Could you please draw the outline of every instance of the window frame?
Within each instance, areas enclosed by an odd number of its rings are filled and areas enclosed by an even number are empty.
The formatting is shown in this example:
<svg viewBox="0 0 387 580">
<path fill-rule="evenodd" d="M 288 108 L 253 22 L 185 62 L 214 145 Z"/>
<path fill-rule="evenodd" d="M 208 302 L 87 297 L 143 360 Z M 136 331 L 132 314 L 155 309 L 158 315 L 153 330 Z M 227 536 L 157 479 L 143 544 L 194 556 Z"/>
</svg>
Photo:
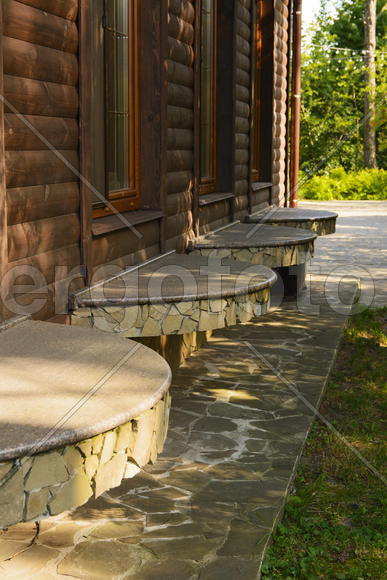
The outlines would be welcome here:
<svg viewBox="0 0 387 580">
<path fill-rule="evenodd" d="M 217 192 L 217 109 L 218 87 L 217 79 L 218 67 L 217 61 L 218 59 L 218 0 L 211 0 L 213 12 L 212 33 L 212 58 L 211 79 L 212 83 L 210 117 L 211 115 L 210 158 L 210 166 L 212 175 L 208 176 L 202 177 L 202 149 L 203 145 L 202 136 L 202 92 L 203 88 L 202 81 L 202 76 L 200 73 L 200 141 L 199 164 L 199 195 L 203 195 Z M 200 72 L 202 69 L 203 30 L 202 23 L 202 15 L 203 5 L 201 2 L 200 11 Z"/>
<path fill-rule="evenodd" d="M 254 33 L 253 39 L 254 53 L 254 59 L 253 66 L 254 76 L 252 86 L 252 138 L 251 175 L 251 181 L 254 183 L 261 181 L 262 165 L 261 153 L 262 137 L 261 125 L 262 121 L 262 100 L 261 95 L 262 85 L 263 35 L 263 4 L 261 0 L 257 0 L 255 10 Z"/>
</svg>

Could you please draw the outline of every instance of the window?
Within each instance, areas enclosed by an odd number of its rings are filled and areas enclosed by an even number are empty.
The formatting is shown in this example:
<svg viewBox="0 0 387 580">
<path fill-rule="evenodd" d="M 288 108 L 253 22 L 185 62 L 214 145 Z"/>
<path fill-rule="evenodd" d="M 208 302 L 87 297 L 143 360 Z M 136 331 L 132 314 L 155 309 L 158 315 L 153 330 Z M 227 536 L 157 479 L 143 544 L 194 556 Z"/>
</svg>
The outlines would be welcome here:
<svg viewBox="0 0 387 580">
<path fill-rule="evenodd" d="M 255 61 L 253 89 L 253 109 L 252 113 L 253 117 L 252 159 L 252 181 L 257 183 L 261 178 L 261 116 L 262 112 L 261 93 L 262 57 L 262 4 L 261 0 L 258 0 L 256 11 L 255 36 L 254 40 L 255 44 L 255 53 L 254 57 Z"/>
<path fill-rule="evenodd" d="M 216 46 L 217 30 L 217 0 L 202 0 L 201 5 L 201 62 L 200 119 L 200 194 L 216 192 L 216 102 L 217 88 L 216 84 L 217 68 L 216 64 L 217 54 Z"/>
<path fill-rule="evenodd" d="M 96 69 L 93 80 L 96 101 L 93 114 L 95 152 L 93 154 L 95 185 L 100 195 L 93 194 L 94 217 L 100 217 L 111 213 L 112 207 L 121 212 L 140 208 L 141 203 L 140 194 L 141 169 L 140 156 L 140 0 L 100 0 L 100 4 L 93 16 L 99 29 L 95 42 L 95 57 L 93 61 Z M 101 134 L 105 137 L 101 141 Z"/>
</svg>

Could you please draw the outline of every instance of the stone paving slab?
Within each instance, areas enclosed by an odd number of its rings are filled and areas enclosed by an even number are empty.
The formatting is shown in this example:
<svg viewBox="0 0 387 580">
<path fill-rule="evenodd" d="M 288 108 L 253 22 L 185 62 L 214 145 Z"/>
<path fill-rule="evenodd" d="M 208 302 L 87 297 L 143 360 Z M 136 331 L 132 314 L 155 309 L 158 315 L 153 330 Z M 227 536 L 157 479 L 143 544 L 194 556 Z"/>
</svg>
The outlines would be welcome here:
<svg viewBox="0 0 387 580">
<path fill-rule="evenodd" d="M 314 275 L 312 301 L 305 294 L 299 304 L 288 302 L 259 321 L 216 332 L 209 344 L 191 357 L 175 375 L 172 388 L 173 400 L 169 435 L 164 453 L 156 463 L 134 478 L 71 513 L 44 521 L 35 544 L 27 548 L 34 535 L 33 525 L 21 524 L 0 535 L 0 578 L 64 579 L 75 578 L 210 580 L 254 580 L 259 577 L 261 562 L 272 532 L 282 513 L 287 494 L 291 492 L 294 473 L 314 416 L 312 405 L 318 406 L 357 285 L 352 281 L 344 282 L 341 294 L 347 305 L 338 313 L 335 309 L 337 304 L 326 291 L 326 278 L 330 271 L 329 256 L 334 257 L 338 244 L 335 235 L 318 241 L 317 247 L 321 256 L 321 273 Z M 376 269 L 374 247 L 385 233 L 379 228 L 379 240 L 370 240 L 369 264 Z M 356 256 L 357 238 L 353 229 L 349 256 Z M 378 304 L 382 299 L 385 280 L 376 297 Z M 301 401 L 292 383 L 305 398 Z M 338 221 L 338 235 L 345 235 Z M 317 316 L 314 310 L 315 306 L 321 308 Z"/>
</svg>

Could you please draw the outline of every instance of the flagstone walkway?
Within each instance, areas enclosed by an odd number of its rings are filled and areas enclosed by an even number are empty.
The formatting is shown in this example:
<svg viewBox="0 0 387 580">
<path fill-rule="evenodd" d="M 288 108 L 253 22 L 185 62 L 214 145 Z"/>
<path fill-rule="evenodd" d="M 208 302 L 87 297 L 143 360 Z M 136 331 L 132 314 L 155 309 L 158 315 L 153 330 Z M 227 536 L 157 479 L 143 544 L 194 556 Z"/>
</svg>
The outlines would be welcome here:
<svg viewBox="0 0 387 580">
<path fill-rule="evenodd" d="M 170 429 L 165 450 L 155 465 L 149 467 L 141 474 L 73 512 L 41 522 L 38 537 L 33 524 L 22 524 L 0 534 L 0 578 L 47 580 L 57 578 L 163 580 L 254 580 L 259 577 L 262 558 L 274 527 L 281 515 L 287 495 L 292 489 L 293 476 L 325 384 L 357 287 L 355 280 L 346 277 L 338 287 L 338 280 L 357 269 L 362 276 L 363 298 L 369 299 L 373 276 L 376 280 L 376 296 L 371 300 L 373 306 L 387 304 L 387 241 L 385 237 L 387 202 L 344 202 L 317 205 L 340 213 L 337 234 L 319 239 L 312 269 L 312 292 L 306 292 L 298 302 L 287 302 L 258 321 L 220 331 L 174 375 Z"/>
</svg>

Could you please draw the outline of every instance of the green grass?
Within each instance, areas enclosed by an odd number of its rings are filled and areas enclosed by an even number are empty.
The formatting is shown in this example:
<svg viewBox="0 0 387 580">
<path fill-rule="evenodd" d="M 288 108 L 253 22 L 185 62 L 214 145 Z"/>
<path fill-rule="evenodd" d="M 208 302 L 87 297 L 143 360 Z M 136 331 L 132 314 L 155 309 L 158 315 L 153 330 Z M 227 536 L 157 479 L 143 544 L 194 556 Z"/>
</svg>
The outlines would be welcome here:
<svg viewBox="0 0 387 580">
<path fill-rule="evenodd" d="M 308 439 L 295 482 L 295 492 L 288 501 L 283 520 L 278 529 L 264 561 L 262 578 L 266 580 L 363 579 L 381 580 L 387 578 L 387 547 L 386 486 L 324 425 L 317 420 Z M 385 459 L 387 355 L 387 308 L 374 311 L 367 310 L 353 317 L 345 333 L 335 367 L 331 375 L 320 411 L 360 453 L 380 472 L 386 467 Z"/>
<path fill-rule="evenodd" d="M 321 175 L 312 177 L 311 179 L 305 180 L 305 174 L 300 174 L 300 183 L 301 183 L 299 195 L 301 199 L 322 200 L 387 200 L 387 171 L 380 169 L 366 170 L 346 173 L 344 169 L 340 167 L 332 170 L 328 175 Z"/>
</svg>

